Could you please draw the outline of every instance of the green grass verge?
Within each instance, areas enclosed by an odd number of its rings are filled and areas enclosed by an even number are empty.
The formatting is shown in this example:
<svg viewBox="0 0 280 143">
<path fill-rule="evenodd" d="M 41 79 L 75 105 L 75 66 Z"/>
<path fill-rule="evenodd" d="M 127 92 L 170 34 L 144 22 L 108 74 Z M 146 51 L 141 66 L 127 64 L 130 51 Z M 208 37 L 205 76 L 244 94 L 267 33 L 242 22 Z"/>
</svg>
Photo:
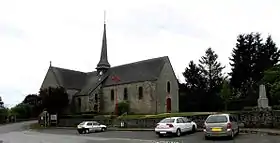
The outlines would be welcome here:
<svg viewBox="0 0 280 143">
<path fill-rule="evenodd" d="M 187 112 L 171 113 L 165 113 L 153 115 L 129 115 L 119 116 L 118 119 L 155 119 L 171 117 L 188 116 L 206 115 L 221 113 L 229 113 L 234 114 L 242 112 L 240 111 L 225 111 L 223 112 Z"/>
<path fill-rule="evenodd" d="M 207 115 L 216 113 L 218 112 L 182 112 L 180 113 L 165 113 L 154 115 L 131 115 L 119 116 L 118 119 L 156 119 L 170 117 L 188 116 L 203 115 Z"/>
<path fill-rule="evenodd" d="M 41 129 L 46 128 L 37 123 L 34 123 L 29 125 L 31 126 L 28 128 L 33 129 Z"/>
</svg>

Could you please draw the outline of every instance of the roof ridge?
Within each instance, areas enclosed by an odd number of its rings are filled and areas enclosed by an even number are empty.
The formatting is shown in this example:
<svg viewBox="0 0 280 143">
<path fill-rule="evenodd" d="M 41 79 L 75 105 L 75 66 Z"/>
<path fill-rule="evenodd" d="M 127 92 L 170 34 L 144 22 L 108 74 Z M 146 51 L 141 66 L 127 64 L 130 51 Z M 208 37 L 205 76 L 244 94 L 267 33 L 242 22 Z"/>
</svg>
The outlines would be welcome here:
<svg viewBox="0 0 280 143">
<path fill-rule="evenodd" d="M 155 60 L 160 59 L 168 58 L 168 56 L 163 56 L 161 57 L 153 58 L 139 61 L 135 62 L 133 62 L 126 64 L 116 66 L 110 67 L 113 68 L 114 68 L 126 66 L 137 64 L 143 63 Z"/>
<path fill-rule="evenodd" d="M 84 72 L 75 70 L 69 69 L 58 67 L 52 66 L 52 68 L 58 68 L 56 69 L 66 70 L 74 72 L 79 72 L 80 73 L 87 74 L 87 72 Z"/>
</svg>

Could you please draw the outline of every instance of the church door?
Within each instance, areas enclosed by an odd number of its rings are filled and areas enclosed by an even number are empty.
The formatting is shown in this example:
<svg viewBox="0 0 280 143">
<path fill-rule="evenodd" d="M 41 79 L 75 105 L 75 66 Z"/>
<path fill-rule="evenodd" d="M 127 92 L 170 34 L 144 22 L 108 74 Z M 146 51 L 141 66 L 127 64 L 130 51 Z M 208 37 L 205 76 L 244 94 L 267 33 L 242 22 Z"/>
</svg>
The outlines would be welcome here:
<svg viewBox="0 0 280 143">
<path fill-rule="evenodd" d="M 169 113 L 171 112 L 171 98 L 167 98 L 166 101 L 166 112 Z"/>
</svg>

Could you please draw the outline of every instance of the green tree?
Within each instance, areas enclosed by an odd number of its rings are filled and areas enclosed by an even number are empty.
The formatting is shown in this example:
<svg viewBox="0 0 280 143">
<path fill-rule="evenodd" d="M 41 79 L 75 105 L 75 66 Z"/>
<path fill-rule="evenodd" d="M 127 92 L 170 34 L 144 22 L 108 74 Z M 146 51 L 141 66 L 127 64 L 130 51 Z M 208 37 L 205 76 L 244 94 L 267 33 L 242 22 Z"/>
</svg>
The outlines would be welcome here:
<svg viewBox="0 0 280 143">
<path fill-rule="evenodd" d="M 191 60 L 188 66 L 183 73 L 183 75 L 185 79 L 187 88 L 191 89 L 192 90 L 204 89 L 206 86 L 205 81 L 206 83 L 206 79 L 203 76 L 203 74 L 200 68 L 192 61 Z"/>
<path fill-rule="evenodd" d="M 222 85 L 223 80 L 223 76 L 222 71 L 225 67 L 226 66 L 222 66 L 220 62 L 218 62 L 218 55 L 210 48 L 208 48 L 205 53 L 205 55 L 204 57 L 203 55 L 199 61 L 200 62 L 199 66 L 201 70 L 203 75 L 206 79 L 206 85 L 207 91 L 219 90 L 221 85 Z"/>
<path fill-rule="evenodd" d="M 220 96 L 219 95 L 222 85 L 223 80 L 223 76 L 222 71 L 225 67 L 220 64 L 222 63 L 218 62 L 218 55 L 210 48 L 208 48 L 205 53 L 205 55 L 201 57 L 199 66 L 201 71 L 202 71 L 202 75 L 205 79 L 206 88 L 205 88 L 207 95 L 202 98 L 203 100 L 203 105 L 206 106 L 209 111 L 216 111 L 222 108 L 222 101 Z"/>
<path fill-rule="evenodd" d="M 258 49 L 257 48 L 258 52 L 256 57 L 255 55 L 255 62 L 254 73 L 254 77 L 253 77 L 256 81 L 260 81 L 263 77 L 264 75 L 264 71 L 265 71 L 277 64 L 279 60 L 280 54 L 280 52 L 276 46 L 275 42 L 273 41 L 271 36 L 268 36 L 265 42 L 266 43 L 261 43 Z"/>
<path fill-rule="evenodd" d="M 43 109 L 46 109 L 49 113 L 56 114 L 54 113 L 60 114 L 64 111 L 65 107 L 67 107 L 69 102 L 68 95 L 64 88 L 62 87 L 52 88 L 54 87 L 50 87 L 45 89 L 40 89 L 39 95 L 42 100 L 42 105 Z"/>
<path fill-rule="evenodd" d="M 224 107 L 225 106 L 224 108 L 227 112 L 227 108 L 229 103 L 232 98 L 231 90 L 229 84 L 230 83 L 226 80 L 224 80 L 223 83 L 223 85 L 220 93 L 224 103 Z"/>
<path fill-rule="evenodd" d="M 262 83 L 266 85 L 267 95 L 267 96 L 269 99 L 271 105 L 279 105 L 280 103 L 280 65 L 277 65 L 265 71 L 264 74 L 262 81 Z"/>
<path fill-rule="evenodd" d="M 129 113 L 129 102 L 125 101 L 121 101 L 123 102 L 118 103 L 118 114 L 121 115 L 125 113 Z"/>
<path fill-rule="evenodd" d="M 231 76 L 230 83 L 234 90 L 234 94 L 243 99 L 246 99 L 247 106 L 254 106 L 258 97 L 258 86 L 260 81 L 263 77 L 264 71 L 270 68 L 278 62 L 280 56 L 279 51 L 276 46 L 270 35 L 264 43 L 262 37 L 261 39 L 261 34 L 257 33 L 251 33 L 249 34 L 242 34 L 238 36 L 236 46 L 233 50 L 230 64 L 232 68 L 230 75 Z"/>
<path fill-rule="evenodd" d="M 28 104 L 31 108 L 32 110 L 31 115 L 32 117 L 36 117 L 41 113 L 43 109 L 42 108 L 41 99 L 38 95 L 34 94 L 29 94 L 29 96 L 28 94 L 22 102 L 24 104 Z"/>
<path fill-rule="evenodd" d="M 180 106 L 180 111 L 184 111 L 187 112 L 187 111 L 191 112 L 198 111 L 202 111 L 206 109 L 202 108 L 206 105 L 203 105 L 204 100 L 200 100 L 204 98 L 205 98 L 206 92 L 206 79 L 205 79 L 201 70 L 193 61 L 190 61 L 188 67 L 186 67 L 184 72 L 183 73 L 186 83 L 184 84 L 180 84 L 180 93 L 181 93 L 179 98 L 180 98 L 179 102 Z"/>
<path fill-rule="evenodd" d="M 17 118 L 22 119 L 27 119 L 31 117 L 32 113 L 32 107 L 30 105 L 22 103 L 21 103 L 17 105 L 16 106 L 11 108 L 10 111 L 12 115 L 16 115 Z"/>
</svg>

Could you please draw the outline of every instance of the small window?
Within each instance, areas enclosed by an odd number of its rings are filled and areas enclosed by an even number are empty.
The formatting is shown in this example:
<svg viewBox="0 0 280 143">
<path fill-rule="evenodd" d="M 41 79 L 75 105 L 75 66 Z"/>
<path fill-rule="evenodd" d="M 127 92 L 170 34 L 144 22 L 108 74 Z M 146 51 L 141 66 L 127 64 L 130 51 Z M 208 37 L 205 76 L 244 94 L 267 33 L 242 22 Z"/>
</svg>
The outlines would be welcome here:
<svg viewBox="0 0 280 143">
<path fill-rule="evenodd" d="M 94 124 L 90 123 L 87 123 L 87 126 L 92 126 Z"/>
<path fill-rule="evenodd" d="M 139 87 L 138 90 L 139 96 L 139 100 L 143 98 L 143 87 Z"/>
<path fill-rule="evenodd" d="M 124 95 L 123 99 L 126 100 L 128 100 L 128 97 L 127 88 L 124 88 Z"/>
<path fill-rule="evenodd" d="M 111 93 L 111 101 L 114 101 L 114 90 L 112 88 Z"/>
<path fill-rule="evenodd" d="M 228 121 L 227 116 L 221 115 L 216 115 L 212 116 L 209 116 L 206 121 L 206 123 L 226 123 Z"/>
<path fill-rule="evenodd" d="M 98 94 L 95 94 L 95 102 L 98 102 Z"/>
<path fill-rule="evenodd" d="M 81 98 L 78 98 L 78 107 L 81 107 Z"/>
<path fill-rule="evenodd" d="M 182 118 L 184 122 L 184 123 L 188 123 L 192 121 L 191 120 L 185 117 L 183 118 Z"/>
<path fill-rule="evenodd" d="M 175 119 L 166 118 L 162 120 L 158 123 L 174 123 Z"/>
<path fill-rule="evenodd" d="M 177 123 L 184 123 L 183 119 L 179 118 L 177 119 Z"/>
<path fill-rule="evenodd" d="M 168 80 L 167 85 L 167 92 L 170 93 L 170 89 L 171 91 L 170 87 L 171 88 L 170 86 L 170 82 Z"/>
</svg>

